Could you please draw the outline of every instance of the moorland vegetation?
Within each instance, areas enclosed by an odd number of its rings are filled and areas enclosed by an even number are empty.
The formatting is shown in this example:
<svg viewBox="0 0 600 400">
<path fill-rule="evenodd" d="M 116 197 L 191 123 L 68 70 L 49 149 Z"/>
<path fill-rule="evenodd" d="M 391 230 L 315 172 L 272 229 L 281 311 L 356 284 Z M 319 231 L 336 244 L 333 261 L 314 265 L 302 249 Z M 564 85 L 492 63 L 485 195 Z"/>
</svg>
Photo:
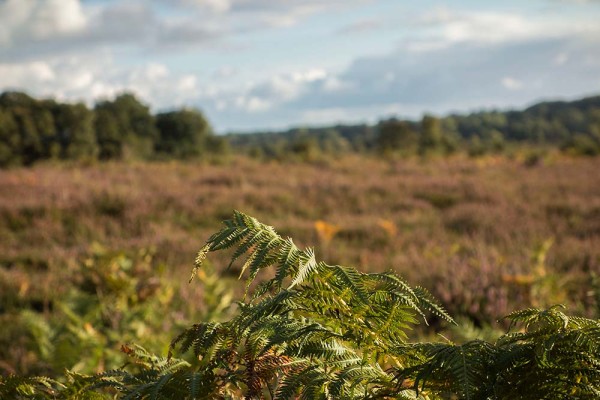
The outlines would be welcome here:
<svg viewBox="0 0 600 400">
<path fill-rule="evenodd" d="M 0 394 L 3 398 L 80 399 L 124 398 L 137 399 L 439 399 L 445 398 L 484 399 L 597 398 L 600 393 L 600 324 L 597 320 L 568 316 L 557 305 L 545 310 L 531 308 L 513 312 L 505 317 L 510 323 L 509 332 L 491 341 L 475 339 L 462 342 L 409 342 L 407 332 L 421 319 L 432 315 L 448 323 L 455 322 L 424 287 L 412 287 L 393 272 L 363 273 L 354 268 L 328 264 L 316 258 L 314 250 L 298 248 L 291 238 L 283 238 L 272 228 L 245 214 L 235 212 L 222 229 L 212 235 L 196 256 L 192 280 L 202 267 L 208 252 L 234 249 L 229 265 L 239 262 L 246 281 L 245 294 L 230 317 L 200 322 L 184 330 L 171 340 L 167 357 L 157 356 L 138 346 L 127 344 L 120 348 L 132 361 L 121 367 L 92 375 L 68 371 L 63 382 L 48 378 L 11 376 L 0 378 Z M 269 273 L 255 285 L 266 269 Z"/>
<path fill-rule="evenodd" d="M 489 112 L 442 117 L 424 116 L 421 121 L 390 119 L 375 124 L 216 136 L 199 110 L 184 109 L 156 114 L 129 93 L 96 103 L 95 107 L 34 99 L 22 93 L 11 92 L 0 95 L 0 165 L 0 223 L 0 343 L 0 398 L 101 398 L 117 395 L 127 398 L 356 398 L 514 398 L 530 392 L 532 398 L 596 398 L 600 304 L 600 174 L 600 98 L 538 104 L 523 111 Z M 211 259 L 195 272 L 200 285 L 184 282 L 199 242 L 218 229 L 223 218 L 229 222 L 208 241 Z M 230 253 L 219 251 L 232 228 L 231 245 L 251 258 L 229 265 Z M 294 237 L 294 264 L 280 264 L 289 235 Z M 237 212 L 231 220 L 231 209 L 243 210 L 278 227 L 281 235 L 251 217 Z M 238 276 L 249 277 L 248 288 L 235 284 Z M 264 309 L 276 299 L 287 296 L 280 307 Z M 250 232 L 257 234 L 256 241 L 247 241 Z"/>
</svg>

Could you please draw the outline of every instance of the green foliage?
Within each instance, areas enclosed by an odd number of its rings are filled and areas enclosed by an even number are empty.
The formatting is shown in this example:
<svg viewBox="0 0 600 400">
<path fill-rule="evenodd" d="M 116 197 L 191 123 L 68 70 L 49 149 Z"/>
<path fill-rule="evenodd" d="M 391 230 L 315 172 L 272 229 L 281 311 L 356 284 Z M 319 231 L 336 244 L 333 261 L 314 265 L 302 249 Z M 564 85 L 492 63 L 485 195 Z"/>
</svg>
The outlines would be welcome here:
<svg viewBox="0 0 600 400">
<path fill-rule="evenodd" d="M 240 311 L 234 318 L 223 323 L 204 323 L 195 325 L 172 341 L 171 349 L 183 352 L 191 350 L 200 361 L 201 370 L 223 370 L 226 374 L 214 380 L 214 390 L 232 396 L 262 397 L 270 393 L 279 398 L 289 398 L 296 394 L 309 398 L 365 398 L 366 393 L 379 396 L 390 391 L 394 384 L 384 367 L 399 361 L 386 355 L 390 349 L 406 340 L 406 330 L 427 312 L 432 312 L 442 319 L 452 320 L 422 288 L 413 289 L 393 273 L 363 274 L 352 268 L 330 265 L 317 260 L 312 249 L 300 250 L 290 238 L 283 239 L 273 229 L 244 214 L 235 213 L 233 218 L 225 222 L 225 228 L 213 235 L 198 254 L 194 274 L 199 270 L 208 252 L 233 248 L 232 264 L 239 258 L 246 258 L 240 270 L 246 275 L 247 300 L 239 303 Z M 251 290 L 259 273 L 268 268 L 274 268 L 272 278 L 261 282 Z"/>
<path fill-rule="evenodd" d="M 295 128 L 282 132 L 260 132 L 249 134 L 231 134 L 224 137 L 213 135 L 209 123 L 200 111 L 186 108 L 154 115 L 150 111 L 149 107 L 130 93 L 121 93 L 114 98 L 99 101 L 91 111 L 83 104 L 61 103 L 51 99 L 35 99 L 22 92 L 5 92 L 0 95 L 0 167 L 31 164 L 45 159 L 102 160 L 196 159 L 200 158 L 223 162 L 222 158 L 231 150 L 257 158 L 313 162 L 326 160 L 350 152 L 383 154 L 389 157 L 420 155 L 449 155 L 461 150 L 472 156 L 504 152 L 508 145 L 558 146 L 567 154 L 575 156 L 595 156 L 600 154 L 600 96 L 592 97 L 572 102 L 541 103 L 522 111 L 499 112 L 495 111 L 473 113 L 468 115 L 452 115 L 441 119 L 427 114 L 419 121 L 400 120 L 395 118 L 380 121 L 377 125 L 341 125 L 319 128 Z"/>
<path fill-rule="evenodd" d="M 60 103 L 53 100 L 38 100 L 20 92 L 5 92 L 0 95 L 0 167 L 15 165 L 29 165 L 41 160 L 53 158 L 88 161 L 92 160 L 151 159 L 159 152 L 161 157 L 188 158 L 204 153 L 225 154 L 228 150 L 227 142 L 211 134 L 209 125 L 200 111 L 187 109 L 159 115 L 162 121 L 157 122 L 149 107 L 141 102 L 131 93 L 122 93 L 112 100 L 99 101 L 91 111 L 83 104 Z"/>
<path fill-rule="evenodd" d="M 574 155 L 587 156 L 595 156 L 600 154 L 600 140 L 594 140 L 594 137 L 589 136 L 584 134 L 578 133 L 569 138 L 569 139 L 563 146 L 563 150 L 570 154 Z"/>
<path fill-rule="evenodd" d="M 506 317 L 514 329 L 497 339 L 494 344 L 475 339 L 461 345 L 449 344 L 418 344 L 414 346 L 426 355 L 424 363 L 411 368 L 397 371 L 400 377 L 411 376 L 415 381 L 415 386 L 442 396 L 457 395 L 462 399 L 549 399 L 562 398 L 595 399 L 600 395 L 600 322 L 593 320 L 566 316 L 556 305 L 548 310 L 530 309 L 514 312 Z"/>
<path fill-rule="evenodd" d="M 21 399 L 47 399 L 54 398 L 58 391 L 57 388 L 64 388 L 64 386 L 51 379 L 43 377 L 21 377 L 12 375 L 5 377 L 0 376 L 0 399 L 12 399 L 16 400 Z"/>
<path fill-rule="evenodd" d="M 19 162 L 26 165 L 34 164 L 37 160 L 50 157 L 52 144 L 56 138 L 56 130 L 53 117 L 48 103 L 36 100 L 21 92 L 7 92 L 0 95 L 0 108 L 10 115 L 4 117 L 5 121 L 0 121 L 6 123 L 7 127 L 1 128 L 8 144 L 8 148 L 16 153 L 7 164 Z M 5 154 L 4 158 L 8 158 Z"/>
<path fill-rule="evenodd" d="M 179 158 L 195 158 L 209 151 L 207 147 L 207 140 L 210 135 L 210 128 L 208 123 L 199 111 L 190 109 L 185 109 L 180 111 L 175 111 L 163 113 L 157 115 L 157 126 L 159 133 L 159 139 L 155 146 L 157 152 Z"/>
<path fill-rule="evenodd" d="M 295 128 L 282 132 L 267 132 L 236 134 L 232 134 L 225 136 L 233 149 L 249 155 L 254 158 L 284 160 L 288 159 L 313 161 L 320 158 L 329 158 L 341 155 L 351 151 L 358 152 L 365 152 L 375 147 L 377 134 L 373 126 L 363 125 L 350 126 L 346 125 L 337 125 L 332 127 L 322 128 Z"/>
<path fill-rule="evenodd" d="M 486 150 L 485 146 L 480 137 L 476 135 L 475 135 L 470 138 L 469 142 L 468 151 L 469 156 L 474 157 L 480 156 L 485 154 Z"/>
<path fill-rule="evenodd" d="M 122 365 L 122 356 L 119 349 L 122 343 L 135 342 L 142 344 L 151 351 L 158 352 L 165 350 L 170 338 L 170 330 L 183 327 L 182 315 L 198 315 L 181 306 L 176 315 L 167 311 L 167 307 L 177 304 L 178 299 L 174 299 L 175 287 L 166 283 L 163 268 L 153 260 L 153 252 L 145 251 L 130 255 L 108 251 L 95 244 L 93 254 L 87 258 L 73 272 L 72 281 L 62 281 L 64 287 L 55 288 L 60 294 L 46 300 L 48 311 L 44 313 L 26 304 L 5 310 L 1 321 L 11 328 L 0 331 L 0 371 L 14 372 L 28 375 L 42 373 L 54 377 L 67 368 L 80 373 L 90 374 Z M 13 301 L 22 301 L 19 293 L 3 293 L 2 304 L 6 307 Z M 224 310 L 227 294 L 221 287 L 221 296 L 226 298 L 218 310 Z"/>
<path fill-rule="evenodd" d="M 290 143 L 286 153 L 290 153 L 292 157 L 301 161 L 309 162 L 314 161 L 318 158 L 320 151 L 318 142 L 315 137 L 308 136 L 305 132 L 292 139 L 294 140 Z"/>
<path fill-rule="evenodd" d="M 152 154 L 154 144 L 159 134 L 155 125 L 154 116 L 149 112 L 149 107 L 141 103 L 133 94 L 124 93 L 119 95 L 112 101 L 103 101 L 96 104 L 95 110 L 98 115 L 96 127 L 100 148 L 101 158 L 105 159 L 116 158 L 135 158 L 148 159 Z"/>
<path fill-rule="evenodd" d="M 21 163 L 20 156 L 20 140 L 17 122 L 11 112 L 0 109 L 0 166 L 4 167 Z"/>
<path fill-rule="evenodd" d="M 101 109 L 95 109 L 95 128 L 98 146 L 99 148 L 99 159 L 102 160 L 119 159 L 122 157 L 123 149 L 122 141 L 117 120 L 109 111 Z"/>
<path fill-rule="evenodd" d="M 408 122 L 404 121 L 399 121 L 395 119 L 381 122 L 379 126 L 379 134 L 377 138 L 377 143 L 378 151 L 383 154 L 388 155 L 398 152 L 403 155 L 408 154 L 413 154 L 416 149 L 418 141 L 418 136 Z"/>
<path fill-rule="evenodd" d="M 101 398 L 107 396 L 128 399 L 405 399 L 512 399 L 597 398 L 600 394 L 600 322 L 578 317 L 568 317 L 557 305 L 546 310 L 532 308 L 511 313 L 505 319 L 510 322 L 509 332 L 494 340 L 473 339 L 460 344 L 448 343 L 409 342 L 407 332 L 428 314 L 451 323 L 452 319 L 424 288 L 413 288 L 393 273 L 362 273 L 353 268 L 320 262 L 312 249 L 301 249 L 289 238 L 280 237 L 274 229 L 245 214 L 235 212 L 198 252 L 191 278 L 199 277 L 219 292 L 214 281 L 205 280 L 205 260 L 210 252 L 232 250 L 230 265 L 241 264 L 240 278 L 245 277 L 246 291 L 235 312 L 230 318 L 196 323 L 171 340 L 168 357 L 157 356 L 136 345 L 122 345 L 121 350 L 132 361 L 121 367 L 90 376 L 69 372 L 63 386 L 43 378 L 23 378 L 9 377 L 0 379 L 0 393 L 27 398 Z M 106 282 L 105 293 L 121 286 L 118 275 Z"/>
<path fill-rule="evenodd" d="M 418 150 L 420 155 L 426 155 L 430 153 L 433 153 L 439 150 L 442 144 L 443 137 L 441 129 L 441 124 L 439 119 L 430 115 L 425 115 L 422 120 L 421 125 L 421 132 L 419 137 Z"/>
<path fill-rule="evenodd" d="M 57 141 L 60 146 L 60 157 L 64 159 L 75 160 L 88 160 L 97 158 L 98 149 L 94 127 L 94 113 L 83 104 L 59 104 L 53 106 L 53 113 L 56 126 L 57 137 Z"/>
<path fill-rule="evenodd" d="M 303 130 L 310 136 L 318 140 L 321 152 L 323 148 L 319 139 L 323 133 L 332 129 L 338 131 L 351 145 L 354 150 L 363 152 L 373 150 L 380 154 L 405 156 L 417 153 L 421 155 L 448 154 L 461 150 L 473 156 L 506 151 L 508 144 L 521 146 L 525 143 L 530 145 L 541 146 L 551 145 L 562 148 L 569 155 L 598 155 L 600 140 L 600 95 L 571 102 L 544 102 L 524 110 L 503 112 L 497 111 L 478 112 L 465 115 L 452 115 L 442 118 L 425 115 L 421 121 L 400 120 L 395 118 L 381 121 L 373 127 L 364 125 L 315 128 Z M 259 154 L 263 157 L 285 159 L 285 145 L 293 142 L 298 129 L 292 129 L 284 132 L 260 132 L 228 135 L 233 147 L 248 153 Z"/>
</svg>

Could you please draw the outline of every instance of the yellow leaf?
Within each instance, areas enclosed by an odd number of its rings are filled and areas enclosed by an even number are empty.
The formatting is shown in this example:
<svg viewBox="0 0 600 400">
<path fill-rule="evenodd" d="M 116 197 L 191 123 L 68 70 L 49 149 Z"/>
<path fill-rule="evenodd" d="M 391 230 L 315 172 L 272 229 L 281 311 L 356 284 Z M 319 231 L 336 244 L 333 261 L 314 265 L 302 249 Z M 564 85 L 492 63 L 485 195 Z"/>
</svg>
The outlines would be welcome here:
<svg viewBox="0 0 600 400">
<path fill-rule="evenodd" d="M 326 222 L 321 220 L 317 220 L 314 224 L 315 229 L 321 241 L 325 243 L 329 243 L 333 238 L 340 230 L 339 226 L 332 224 Z"/>
</svg>

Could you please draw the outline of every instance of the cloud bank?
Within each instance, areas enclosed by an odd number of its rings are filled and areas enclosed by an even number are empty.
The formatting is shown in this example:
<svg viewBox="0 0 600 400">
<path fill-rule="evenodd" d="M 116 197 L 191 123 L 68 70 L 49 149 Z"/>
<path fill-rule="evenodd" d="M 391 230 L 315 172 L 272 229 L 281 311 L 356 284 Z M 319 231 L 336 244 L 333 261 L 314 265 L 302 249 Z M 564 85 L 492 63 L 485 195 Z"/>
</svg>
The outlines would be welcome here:
<svg viewBox="0 0 600 400">
<path fill-rule="evenodd" d="M 577 4 L 585 12 L 566 15 L 548 5 L 567 2 L 549 1 L 545 6 L 546 14 L 533 15 L 528 11 L 499 11 L 489 7 L 480 9 L 417 8 L 396 19 L 376 10 L 386 2 L 352 0 L 336 1 L 199 0 L 108 2 L 69 0 L 0 0 L 0 90 L 25 90 L 36 96 L 52 96 L 64 100 L 92 101 L 127 90 L 135 92 L 156 110 L 188 105 L 202 107 L 218 131 L 285 127 L 290 125 L 334 123 L 340 121 L 370 121 L 391 114 L 418 118 L 425 111 L 439 113 L 495 107 L 519 107 L 540 99 L 574 97 L 600 91 L 600 26 L 595 22 L 600 15 L 597 1 Z M 326 61 L 348 46 L 354 46 L 351 58 L 332 69 Z M 369 47 L 369 40 L 388 40 L 387 51 L 374 54 Z M 313 61 L 311 65 L 293 65 L 289 56 L 297 53 Z M 273 59 L 271 70 L 252 67 L 262 58 Z M 330 52 L 315 57 L 310 48 L 323 43 Z M 367 16 L 351 14 L 356 10 L 372 13 Z M 324 17 L 333 22 L 323 30 Z M 338 23 L 335 15 L 349 16 Z"/>
</svg>

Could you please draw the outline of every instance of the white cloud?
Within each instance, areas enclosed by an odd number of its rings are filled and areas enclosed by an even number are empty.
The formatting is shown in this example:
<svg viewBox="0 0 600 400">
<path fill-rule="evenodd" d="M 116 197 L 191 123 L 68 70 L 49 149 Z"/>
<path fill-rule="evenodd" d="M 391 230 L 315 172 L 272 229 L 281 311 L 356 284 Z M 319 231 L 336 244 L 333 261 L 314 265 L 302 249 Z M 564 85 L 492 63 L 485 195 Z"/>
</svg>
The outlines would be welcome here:
<svg viewBox="0 0 600 400">
<path fill-rule="evenodd" d="M 250 85 L 247 91 L 252 98 L 262 99 L 264 103 L 278 103 L 291 101 L 299 97 L 307 91 L 311 85 L 324 82 L 327 77 L 327 72 L 319 68 L 312 68 L 306 70 L 277 75 L 262 83 Z"/>
<path fill-rule="evenodd" d="M 231 49 L 253 44 L 243 42 L 249 33 L 292 26 L 309 16 L 321 12 L 350 7 L 368 0 L 332 0 L 325 2 L 318 0 L 288 0 L 284 1 L 256 0 L 165 0 L 118 2 L 87 2 L 83 0 L 0 0 L 0 47 L 3 62 L 37 59 L 48 59 L 58 54 L 65 55 L 82 54 L 106 48 L 127 48 L 135 54 L 173 52 L 183 49 L 217 49 L 225 52 Z"/>
<path fill-rule="evenodd" d="M 364 19 L 344 26 L 337 31 L 337 33 L 342 35 L 368 32 L 376 30 L 380 28 L 384 25 L 383 19 L 369 18 L 371 19 Z"/>
<path fill-rule="evenodd" d="M 31 16 L 30 24 L 34 28 L 38 38 L 58 34 L 66 34 L 81 31 L 86 25 L 87 19 L 78 0 L 37 0 L 34 12 Z"/>
<path fill-rule="evenodd" d="M 230 0 L 181 0 L 184 4 L 196 6 L 196 7 L 207 8 L 213 11 L 221 13 L 225 12 L 230 10 L 232 3 Z"/>
<path fill-rule="evenodd" d="M 150 63 L 146 68 L 146 75 L 148 78 L 153 80 L 158 79 L 163 79 L 167 77 L 169 73 L 168 68 L 165 66 L 161 64 L 155 63 Z"/>
<path fill-rule="evenodd" d="M 323 83 L 323 88 L 326 92 L 331 93 L 342 92 L 352 88 L 352 83 L 341 80 L 338 76 L 328 76 Z"/>
<path fill-rule="evenodd" d="M 544 96 L 571 95 L 598 90 L 600 27 L 592 17 L 576 21 L 558 14 L 539 15 L 489 11 L 491 7 L 480 7 L 480 11 L 439 8 L 405 18 L 402 29 L 385 24 L 386 34 L 402 38 L 403 42 L 392 50 L 365 48 L 362 36 L 352 52 L 340 49 L 348 61 L 347 67 L 329 65 L 329 54 L 322 54 L 326 62 L 314 61 L 319 55 L 310 54 L 306 62 L 317 66 L 313 68 L 284 69 L 298 60 L 286 57 L 285 51 L 303 52 L 304 44 L 297 49 L 285 39 L 299 40 L 297 34 L 272 30 L 293 26 L 319 13 L 328 12 L 332 15 L 370 0 L 175 0 L 88 2 L 81 0 L 0 0 L 0 90 L 11 88 L 26 90 L 33 95 L 92 101 L 98 97 L 111 97 L 124 90 L 134 91 L 156 109 L 195 105 L 208 109 L 208 117 L 220 129 L 243 126 L 250 128 L 275 124 L 374 119 L 386 113 L 415 116 L 426 109 L 435 112 L 484 106 L 521 105 Z M 341 29 L 345 33 L 375 31 L 386 22 L 387 14 L 356 21 Z M 268 34 L 277 49 L 264 56 L 262 43 L 251 56 L 250 51 L 230 53 L 219 67 L 218 56 L 232 48 L 249 48 Z M 344 46 L 339 35 L 329 35 L 332 50 Z M 323 33 L 322 24 L 310 25 L 311 21 L 302 28 Z M 246 65 L 243 57 L 266 57 Z M 380 51 L 380 56 L 366 56 L 371 51 Z M 185 63 L 192 59 L 195 64 L 187 69 Z M 343 18 L 358 15 L 352 11 Z M 305 36 L 315 41 L 315 34 Z"/>
<path fill-rule="evenodd" d="M 309 69 L 277 75 L 263 81 L 247 81 L 245 85 L 237 85 L 232 87 L 226 81 L 219 86 L 211 85 L 197 88 L 197 100 L 205 105 L 209 105 L 217 112 L 236 110 L 240 112 L 253 114 L 264 113 L 280 107 L 301 97 L 310 91 L 312 86 L 327 86 L 329 91 L 340 89 L 344 84 L 335 78 L 329 76 L 327 72 L 320 68 L 309 68 Z M 227 70 L 222 72 L 231 72 Z"/>
<path fill-rule="evenodd" d="M 6 0 L 0 4 L 0 45 L 9 46 L 28 40 L 47 40 L 80 32 L 87 26 L 87 18 L 79 1 L 75 0 Z"/>
<path fill-rule="evenodd" d="M 536 35 L 538 28 L 524 17 L 519 15 L 515 15 L 498 13 L 474 13 L 472 14 L 466 14 L 461 18 L 449 21 L 442 29 L 444 38 L 451 42 L 478 41 L 488 43 L 516 40 L 529 37 Z"/>
<path fill-rule="evenodd" d="M 502 86 L 509 90 L 519 90 L 523 87 L 523 83 L 519 80 L 512 77 L 503 77 L 501 81 Z"/>
<path fill-rule="evenodd" d="M 192 74 L 175 74 L 162 64 L 150 63 L 129 69 L 117 65 L 108 52 L 102 57 L 71 57 L 66 59 L 58 58 L 45 62 L 0 63 L 0 87 L 7 89 L 22 90 L 39 97 L 55 97 L 61 100 L 77 100 L 84 101 L 91 105 L 98 98 L 112 98 L 119 92 L 132 91 L 145 101 L 149 101 L 155 109 L 176 107 L 196 103 L 202 92 L 196 76 Z"/>
<path fill-rule="evenodd" d="M 81 72 L 71 77 L 70 87 L 74 90 L 86 90 L 93 83 L 94 77 L 92 73 L 88 71 L 81 71 Z"/>
<path fill-rule="evenodd" d="M 312 3 L 308 1 L 306 2 L 297 2 L 295 5 L 294 2 L 290 2 L 287 8 L 258 8 L 259 13 L 257 13 L 258 20 L 270 27 L 281 28 L 288 28 L 297 24 L 301 19 L 324 10 L 332 5 L 324 2 Z"/>
<path fill-rule="evenodd" d="M 27 82 L 31 85 L 42 85 L 56 80 L 56 75 L 54 69 L 47 62 L 35 61 L 21 64 L 0 64 L 0 87 L 18 87 L 23 83 Z"/>
<path fill-rule="evenodd" d="M 323 80 L 327 75 L 326 71 L 322 69 L 318 68 L 312 68 L 305 71 L 297 72 L 291 74 L 291 81 L 302 83 L 303 82 L 313 82 L 319 80 Z"/>
<path fill-rule="evenodd" d="M 179 91 L 185 93 L 194 93 L 197 89 L 198 82 L 196 76 L 191 74 L 187 74 L 179 78 L 176 86 Z"/>
<path fill-rule="evenodd" d="M 243 32 L 249 29 L 282 28 L 287 28 L 295 25 L 301 20 L 309 16 L 326 10 L 346 8 L 369 0 L 284 0 L 280 1 L 270 0 L 155 0 L 171 6 L 176 6 L 198 11 L 202 13 L 211 12 L 213 18 L 219 18 L 222 24 L 235 24 L 241 27 Z"/>
<path fill-rule="evenodd" d="M 93 82 L 90 86 L 89 94 L 90 93 L 94 99 L 84 98 L 80 98 L 80 100 L 87 100 L 88 104 L 92 105 L 92 100 L 99 99 L 107 99 L 112 98 L 118 94 L 121 90 L 120 87 L 103 82 Z M 60 92 L 58 98 L 65 98 L 68 96 L 61 95 Z"/>
<path fill-rule="evenodd" d="M 401 44 L 405 49 L 413 51 L 436 51 L 456 44 L 467 43 L 473 43 L 487 45 L 526 41 L 538 39 L 555 39 L 575 34 L 580 34 L 592 36 L 600 34 L 600 25 L 583 21 L 574 25 L 571 19 L 556 18 L 545 16 L 538 17 L 508 12 L 488 11 L 454 11 L 444 7 L 438 7 L 417 17 L 412 24 L 420 33 L 417 37 L 412 36 L 405 39 Z"/>
<path fill-rule="evenodd" d="M 218 79 L 228 79 L 234 76 L 239 73 L 238 69 L 229 65 L 226 65 L 219 68 L 215 71 L 213 72 L 213 76 Z"/>
<path fill-rule="evenodd" d="M 401 46 L 387 55 L 366 57 L 357 60 L 341 73 L 303 71 L 271 78 L 244 90 L 244 101 L 237 103 L 246 107 L 225 107 L 222 103 L 210 109 L 209 117 L 218 128 L 249 130 L 250 127 L 269 127 L 293 124 L 332 124 L 338 122 L 350 122 L 371 121 L 394 114 L 402 117 L 419 118 L 425 111 L 434 113 L 465 112 L 489 108 L 523 107 L 538 100 L 582 96 L 600 90 L 600 54 L 595 51 L 600 43 L 600 39 L 582 41 L 574 34 L 556 39 L 549 38 L 493 43 L 483 46 L 479 43 L 458 43 L 427 52 L 412 52 Z M 569 58 L 588 61 L 556 65 L 553 61 L 565 53 Z M 260 100 L 258 107 L 248 107 L 251 97 Z M 215 99 L 233 94 L 218 93 Z"/>
<path fill-rule="evenodd" d="M 253 96 L 240 96 L 235 99 L 235 106 L 238 108 L 251 113 L 259 112 L 263 112 L 269 110 L 272 105 L 269 101 Z"/>
<path fill-rule="evenodd" d="M 69 55 L 87 53 L 100 49 L 129 47 L 137 52 L 149 51 L 158 52 L 203 46 L 214 46 L 226 34 L 227 24 L 219 18 L 208 19 L 202 16 L 187 12 L 161 14 L 148 2 L 135 1 L 86 4 L 80 0 L 0 0 L 0 50 L 3 54 L 3 61 L 19 61 L 36 57 L 50 58 L 58 54 Z"/>
<path fill-rule="evenodd" d="M 94 97 L 110 95 L 114 92 L 114 83 L 110 85 L 111 64 L 88 58 L 71 57 L 66 59 L 57 59 L 45 61 L 6 63 L 0 63 L 0 87 L 26 91 L 35 96 L 52 96 L 60 99 L 81 100 L 91 101 Z"/>
</svg>

